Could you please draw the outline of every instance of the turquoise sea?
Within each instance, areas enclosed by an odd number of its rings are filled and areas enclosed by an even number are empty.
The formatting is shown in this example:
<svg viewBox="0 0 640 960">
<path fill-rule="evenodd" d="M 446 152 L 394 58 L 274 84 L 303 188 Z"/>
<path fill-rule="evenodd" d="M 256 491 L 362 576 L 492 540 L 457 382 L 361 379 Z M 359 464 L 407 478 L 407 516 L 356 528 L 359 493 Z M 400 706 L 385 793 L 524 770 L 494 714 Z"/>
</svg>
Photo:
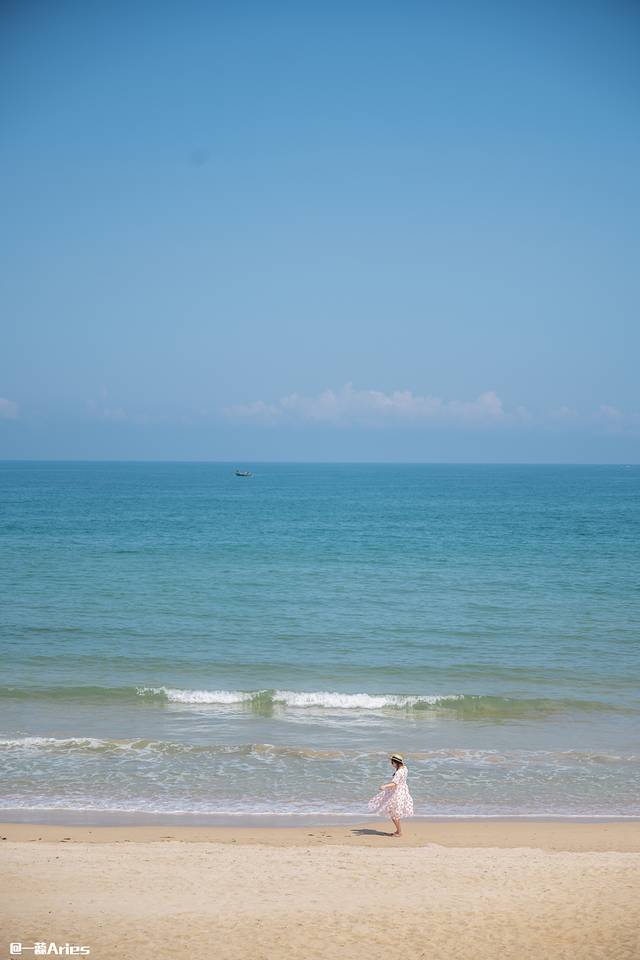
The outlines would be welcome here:
<svg viewBox="0 0 640 960">
<path fill-rule="evenodd" d="M 388 752 L 404 752 L 417 814 L 423 816 L 640 816 L 640 466 L 237 464 L 255 475 L 238 479 L 229 463 L 5 462 L 0 463 L 0 645 L 0 817 L 44 820 L 174 815 L 215 820 L 252 815 L 366 818 L 366 801 L 389 776 Z"/>
</svg>

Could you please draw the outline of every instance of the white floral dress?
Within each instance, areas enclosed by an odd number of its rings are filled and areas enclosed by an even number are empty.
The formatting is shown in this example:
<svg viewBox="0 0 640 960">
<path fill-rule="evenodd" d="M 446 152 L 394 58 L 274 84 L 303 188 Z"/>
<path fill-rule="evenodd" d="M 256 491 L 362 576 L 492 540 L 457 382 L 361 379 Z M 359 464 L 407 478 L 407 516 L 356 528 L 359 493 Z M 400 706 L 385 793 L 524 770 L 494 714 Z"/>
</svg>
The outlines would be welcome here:
<svg viewBox="0 0 640 960">
<path fill-rule="evenodd" d="M 413 816 L 414 810 L 413 800 L 407 786 L 407 768 L 403 765 L 396 770 L 391 782 L 397 785 L 394 787 L 390 787 L 380 792 L 368 802 L 368 809 L 373 812 L 386 815 L 396 819 Z"/>
</svg>

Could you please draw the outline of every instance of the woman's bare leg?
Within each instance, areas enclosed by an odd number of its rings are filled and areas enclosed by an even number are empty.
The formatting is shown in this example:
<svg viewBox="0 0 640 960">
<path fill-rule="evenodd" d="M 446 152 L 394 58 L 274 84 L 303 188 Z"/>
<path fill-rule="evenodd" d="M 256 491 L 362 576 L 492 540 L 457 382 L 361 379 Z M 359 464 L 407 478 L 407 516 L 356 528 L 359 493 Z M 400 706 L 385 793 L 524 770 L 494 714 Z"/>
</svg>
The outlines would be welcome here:
<svg viewBox="0 0 640 960">
<path fill-rule="evenodd" d="M 395 818 L 391 817 L 393 823 L 396 828 L 396 832 L 391 836 L 402 836 L 402 833 L 400 824 L 400 820 L 399 818 Z"/>
</svg>

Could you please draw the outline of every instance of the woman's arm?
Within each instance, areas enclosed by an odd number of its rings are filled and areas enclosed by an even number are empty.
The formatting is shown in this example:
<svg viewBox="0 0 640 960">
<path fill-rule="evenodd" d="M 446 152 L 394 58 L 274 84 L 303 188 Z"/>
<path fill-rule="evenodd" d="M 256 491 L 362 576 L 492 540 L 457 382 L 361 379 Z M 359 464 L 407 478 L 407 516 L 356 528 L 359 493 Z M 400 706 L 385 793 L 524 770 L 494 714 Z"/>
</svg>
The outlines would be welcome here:
<svg viewBox="0 0 640 960">
<path fill-rule="evenodd" d="M 397 785 L 401 778 L 399 769 L 397 770 L 393 777 L 392 781 L 386 784 L 382 785 L 381 790 L 384 790 L 390 788 L 396 789 Z"/>
</svg>

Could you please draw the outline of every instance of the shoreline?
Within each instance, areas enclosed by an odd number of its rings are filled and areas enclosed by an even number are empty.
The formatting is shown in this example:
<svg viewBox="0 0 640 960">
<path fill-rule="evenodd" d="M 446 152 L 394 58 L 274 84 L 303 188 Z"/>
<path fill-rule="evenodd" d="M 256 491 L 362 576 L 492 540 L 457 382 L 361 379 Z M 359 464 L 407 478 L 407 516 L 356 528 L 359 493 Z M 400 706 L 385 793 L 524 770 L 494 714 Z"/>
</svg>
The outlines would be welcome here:
<svg viewBox="0 0 640 960">
<path fill-rule="evenodd" d="M 240 825 L 195 826 L 160 824 L 124 824 L 118 825 L 33 823 L 29 822 L 0 822 L 0 842 L 88 844 L 161 844 L 172 843 L 283 847 L 345 846 L 388 848 L 439 847 L 513 849 L 524 847 L 547 851 L 640 853 L 640 820 L 581 821 L 551 820 L 428 820 L 411 818 L 403 822 L 403 837 L 391 839 L 392 823 L 384 820 L 351 821 L 341 824 L 269 825 Z"/>
<path fill-rule="evenodd" d="M 0 824 L 14 824 L 79 827 L 112 827 L 131 828 L 145 826 L 163 828 L 172 827 L 209 828 L 276 828 L 289 829 L 311 827 L 337 827 L 355 823 L 374 823 L 381 819 L 374 814 L 345 813 L 341 814 L 312 813 L 308 814 L 236 813 L 206 813 L 186 812 L 172 813 L 108 810 L 53 808 L 8 808 L 0 808 Z M 414 815 L 405 822 L 430 824 L 480 823 L 591 823 L 595 824 L 614 823 L 640 823 L 640 814 L 526 814 L 454 814 Z"/>
</svg>

